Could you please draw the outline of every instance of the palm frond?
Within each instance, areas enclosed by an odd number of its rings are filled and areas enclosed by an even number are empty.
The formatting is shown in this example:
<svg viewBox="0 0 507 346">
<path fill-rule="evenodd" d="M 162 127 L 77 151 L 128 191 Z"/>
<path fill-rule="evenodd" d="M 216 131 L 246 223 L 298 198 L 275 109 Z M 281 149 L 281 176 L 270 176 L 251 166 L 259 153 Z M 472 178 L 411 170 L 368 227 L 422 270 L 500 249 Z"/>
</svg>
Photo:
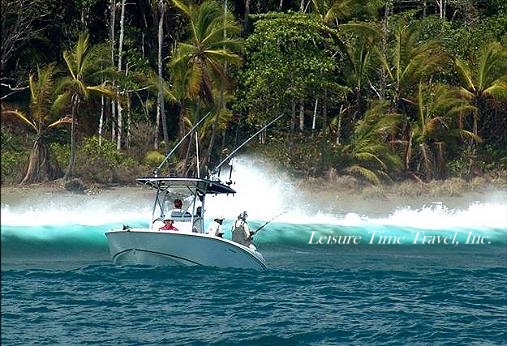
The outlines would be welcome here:
<svg viewBox="0 0 507 346">
<path fill-rule="evenodd" d="M 381 182 L 377 174 L 371 170 L 367 168 L 357 165 L 354 165 L 347 167 L 344 171 L 351 174 L 357 174 L 363 177 L 370 182 L 375 185 L 381 185 Z"/>
<path fill-rule="evenodd" d="M 35 122 L 29 119 L 27 115 L 26 115 L 22 112 L 18 110 L 10 110 L 2 109 L 1 111 L 2 117 L 12 115 L 18 118 L 19 119 L 31 128 L 35 130 L 36 133 L 38 130 Z"/>
</svg>

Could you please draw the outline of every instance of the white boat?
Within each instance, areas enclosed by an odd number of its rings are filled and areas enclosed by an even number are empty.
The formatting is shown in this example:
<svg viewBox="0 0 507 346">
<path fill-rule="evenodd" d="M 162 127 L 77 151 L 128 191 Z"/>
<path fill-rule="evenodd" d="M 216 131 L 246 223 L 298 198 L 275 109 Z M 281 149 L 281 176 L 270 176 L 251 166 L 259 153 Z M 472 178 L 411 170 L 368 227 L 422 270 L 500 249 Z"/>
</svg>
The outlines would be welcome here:
<svg viewBox="0 0 507 346">
<path fill-rule="evenodd" d="M 282 117 L 281 115 L 274 119 L 244 142 L 216 166 L 214 172 L 209 172 L 209 178 L 200 178 L 198 143 L 196 138 L 196 166 L 197 177 L 159 177 L 158 174 L 163 166 L 187 136 L 193 133 L 197 136 L 196 129 L 210 113 L 207 114 L 178 142 L 171 152 L 167 154 L 163 162 L 153 171 L 153 176 L 138 178 L 137 182 L 156 190 L 154 205 L 149 227 L 145 228 L 135 228 L 125 227 L 111 230 L 106 233 L 110 253 L 115 264 L 170 265 L 228 267 L 263 270 L 267 268 L 266 263 L 261 253 L 252 245 L 246 246 L 224 238 L 204 233 L 205 209 L 206 195 L 231 194 L 237 193 L 231 188 L 230 173 L 228 183 L 222 183 L 219 178 L 220 167 L 242 147 L 271 124 Z M 175 196 L 187 196 L 188 207 L 184 210 L 173 210 Z M 160 221 L 169 216 L 174 222 L 174 226 L 179 230 L 160 230 Z"/>
<path fill-rule="evenodd" d="M 114 229 L 106 232 L 110 254 L 115 264 L 172 265 L 228 267 L 263 270 L 267 268 L 266 263 L 261 253 L 254 248 L 242 245 L 227 239 L 205 234 L 204 229 L 206 195 L 227 194 L 236 193 L 230 186 L 219 181 L 201 178 L 178 178 L 154 176 L 136 179 L 140 183 L 156 189 L 156 193 L 151 222 L 149 228 L 134 228 Z M 175 196 L 185 191 L 191 195 L 184 200 L 189 201 L 190 208 L 183 212 L 172 213 L 172 218 L 177 231 L 160 230 L 160 220 L 170 214 Z"/>
</svg>

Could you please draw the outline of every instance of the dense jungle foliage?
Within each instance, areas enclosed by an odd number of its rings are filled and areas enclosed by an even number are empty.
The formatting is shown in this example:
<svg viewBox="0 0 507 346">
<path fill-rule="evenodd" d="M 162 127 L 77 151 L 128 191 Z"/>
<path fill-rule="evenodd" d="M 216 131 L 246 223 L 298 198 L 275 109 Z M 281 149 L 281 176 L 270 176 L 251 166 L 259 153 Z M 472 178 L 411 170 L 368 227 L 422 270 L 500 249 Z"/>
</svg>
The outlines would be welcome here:
<svg viewBox="0 0 507 346">
<path fill-rule="evenodd" d="M 284 116 L 256 137 L 247 150 L 262 153 L 303 176 L 352 175 L 375 184 L 408 178 L 423 181 L 453 177 L 470 178 L 507 167 L 507 3 L 502 0 L 371 0 L 240 0 L 135 0 L 2 0 L 1 49 L 2 183 L 30 183 L 76 178 L 99 183 L 129 183 L 138 175 L 144 175 L 160 164 L 170 149 L 202 119 L 201 125 L 187 137 L 169 162 L 169 171 L 196 176 L 196 166 L 205 174 L 237 146 L 280 114 Z"/>
</svg>

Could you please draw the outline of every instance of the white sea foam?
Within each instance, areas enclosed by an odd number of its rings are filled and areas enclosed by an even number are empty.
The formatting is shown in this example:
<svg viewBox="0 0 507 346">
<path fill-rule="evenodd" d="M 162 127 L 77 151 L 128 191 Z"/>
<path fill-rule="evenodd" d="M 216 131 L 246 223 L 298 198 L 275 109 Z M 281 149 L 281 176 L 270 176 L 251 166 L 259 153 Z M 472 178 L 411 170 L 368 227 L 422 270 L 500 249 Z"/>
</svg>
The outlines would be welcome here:
<svg viewBox="0 0 507 346">
<path fill-rule="evenodd" d="M 1 213 L 1 224 L 8 226 L 39 226 L 62 225 L 87 225 L 92 226 L 119 223 L 123 223 L 134 220 L 138 220 L 151 214 L 151 206 L 126 206 L 122 207 L 114 206 L 105 200 L 95 199 L 84 203 L 65 205 L 52 202 L 45 204 L 34 205 L 23 209 L 16 208 L 14 211 L 9 205 L 2 206 Z"/>
<path fill-rule="evenodd" d="M 313 208 L 319 200 L 303 200 L 300 196 L 299 191 L 287 174 L 268 165 L 263 165 L 246 157 L 239 157 L 233 161 L 233 188 L 238 192 L 232 196 L 211 196 L 207 199 L 206 210 L 209 219 L 222 214 L 228 221 L 234 220 L 241 211 L 247 210 L 251 221 L 263 222 L 273 219 L 277 222 L 293 224 L 321 224 L 364 227 L 370 225 L 382 225 L 428 229 L 474 228 L 507 229 L 507 205 L 505 201 L 486 203 L 475 202 L 462 209 L 451 209 L 440 203 L 436 203 L 415 209 L 402 205 L 390 215 L 382 216 L 361 215 L 352 212 L 344 215 L 310 211 L 309 202 Z M 152 194 L 142 196 L 134 195 L 126 196 L 108 194 L 107 196 L 87 196 L 67 198 L 53 196 L 54 200 L 30 204 L 23 209 L 13 209 L 6 205 L 2 205 L 1 214 L 1 224 L 13 226 L 58 225 L 72 224 L 83 225 L 97 225 L 136 222 L 147 222 L 151 216 Z M 221 178 L 228 181 L 228 169 Z M 122 194 L 122 189 L 118 189 L 118 194 Z"/>
<path fill-rule="evenodd" d="M 341 215 L 310 211 L 309 205 L 314 206 L 320 202 L 315 200 L 306 201 L 301 198 L 291 180 L 287 175 L 272 167 L 244 157 L 240 157 L 233 162 L 235 181 L 234 187 L 237 191 L 236 196 L 219 196 L 209 199 L 207 207 L 208 216 L 221 214 L 230 219 L 234 219 L 243 210 L 248 210 L 249 218 L 255 220 L 269 220 L 273 218 L 277 221 L 295 224 L 330 224 L 348 226 L 387 225 L 416 228 L 429 229 L 479 228 L 507 229 L 507 205 L 505 201 L 487 203 L 475 202 L 463 209 L 452 209 L 438 202 L 415 209 L 409 207 L 401 206 L 388 216 L 376 217 L 361 215 L 351 212 Z"/>
</svg>

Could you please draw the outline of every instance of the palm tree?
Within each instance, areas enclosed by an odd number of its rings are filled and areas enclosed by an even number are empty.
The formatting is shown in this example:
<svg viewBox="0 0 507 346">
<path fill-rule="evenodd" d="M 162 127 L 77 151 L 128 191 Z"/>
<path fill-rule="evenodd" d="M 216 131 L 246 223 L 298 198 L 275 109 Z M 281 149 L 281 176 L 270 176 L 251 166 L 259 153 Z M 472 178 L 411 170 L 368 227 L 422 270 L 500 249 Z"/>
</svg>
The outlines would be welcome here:
<svg viewBox="0 0 507 346">
<path fill-rule="evenodd" d="M 409 137 L 406 144 L 405 155 L 405 169 L 409 171 L 412 158 L 417 156 L 416 171 L 423 174 L 426 179 L 443 178 L 446 164 L 445 155 L 446 148 L 465 138 L 478 142 L 482 140 L 478 136 L 460 127 L 460 118 L 466 114 L 474 111 L 475 107 L 468 104 L 466 100 L 462 99 L 457 90 L 444 85 L 437 85 L 432 91 L 429 87 L 426 91 L 421 82 L 418 87 L 417 104 L 418 119 L 410 123 Z"/>
<path fill-rule="evenodd" d="M 368 83 L 373 73 L 378 51 L 377 47 L 382 38 L 382 34 L 381 29 L 372 24 L 362 23 L 360 24 L 345 24 L 340 27 L 341 31 L 351 35 L 344 47 L 346 65 L 345 63 L 343 74 L 344 84 L 347 85 L 355 100 L 355 113 L 364 114 L 364 98 L 363 94 L 366 86 L 374 83 Z M 351 118 L 355 120 L 355 115 Z"/>
<path fill-rule="evenodd" d="M 388 105 L 386 102 L 380 102 L 370 107 L 365 114 L 363 119 L 359 120 L 356 124 L 350 143 L 340 148 L 344 163 L 343 171 L 349 173 L 359 175 L 376 185 L 381 185 L 381 178 L 386 179 L 390 179 L 391 173 L 402 168 L 402 163 L 400 158 L 389 146 L 387 140 L 390 135 L 395 132 L 402 121 L 402 117 L 398 114 L 387 113 Z"/>
<path fill-rule="evenodd" d="M 100 50 L 100 46 L 90 46 L 88 33 L 82 33 L 79 37 L 72 51 L 64 51 L 63 55 L 69 75 L 61 86 L 65 96 L 70 99 L 72 108 L 71 145 L 69 164 L 65 174 L 64 179 L 69 180 L 72 176 L 75 164 L 76 140 L 76 130 L 80 104 L 88 99 L 92 94 L 102 95 L 112 99 L 118 98 L 114 91 L 104 83 L 93 86 L 93 80 L 108 70 L 102 70 L 99 61 L 106 56 Z"/>
<path fill-rule="evenodd" d="M 328 24 L 332 24 L 350 17 L 352 13 L 354 4 L 357 0 L 311 0 L 312 6 L 315 13 L 319 15 L 322 21 Z"/>
<path fill-rule="evenodd" d="M 431 40 L 421 43 L 419 38 L 420 28 L 416 25 L 407 26 L 403 21 L 398 26 L 394 35 L 394 40 L 391 53 L 385 56 L 379 52 L 379 57 L 389 78 L 393 86 L 392 94 L 393 102 L 396 111 L 401 110 L 406 102 L 410 103 L 419 82 L 432 76 L 448 58 L 447 54 L 442 50 L 442 47 L 437 40 Z"/>
<path fill-rule="evenodd" d="M 460 88 L 462 96 L 470 101 L 470 103 L 476 107 L 473 113 L 473 134 L 479 136 L 479 121 L 483 114 L 481 114 L 485 104 L 488 100 L 497 99 L 507 100 L 507 49 L 497 42 L 492 42 L 484 47 L 481 51 L 478 63 L 475 70 L 463 60 L 459 59 L 455 59 L 455 65 L 460 78 L 461 84 Z"/>
<path fill-rule="evenodd" d="M 363 114 L 363 90 L 368 78 L 371 73 L 373 52 L 377 43 L 382 37 L 381 31 L 373 25 L 367 22 L 359 23 L 347 23 L 355 13 L 372 13 L 371 2 L 365 2 L 358 0 L 311 0 L 313 10 L 319 17 L 322 22 L 330 27 L 338 27 L 340 33 L 340 37 L 338 43 L 344 56 L 345 63 L 343 67 L 342 80 L 343 88 L 355 98 L 355 108 L 352 116 L 349 120 L 353 123 L 357 114 Z M 327 107 L 326 100 L 324 97 L 323 113 L 324 111 L 324 125 L 327 125 Z M 342 113 L 341 111 L 338 116 L 338 133 L 341 133 Z M 347 107 L 348 110 L 354 107 Z M 327 95 L 327 89 L 324 94 Z"/>
<path fill-rule="evenodd" d="M 167 0 L 152 0 L 152 7 L 157 16 L 158 21 L 157 30 L 157 73 L 158 77 L 157 82 L 157 111 L 156 122 L 155 147 L 157 150 L 159 145 L 158 140 L 160 122 L 162 123 L 163 139 L 167 147 L 169 140 L 165 110 L 165 105 L 163 71 L 163 56 L 162 56 L 164 32 L 164 20 L 166 15 L 167 5 Z"/>
<path fill-rule="evenodd" d="M 346 22 L 351 19 L 355 15 L 362 15 L 374 18 L 380 5 L 380 1 L 346 0 L 311 0 L 313 11 L 318 14 L 323 22 L 329 25 L 337 25 L 341 22 Z"/>
<path fill-rule="evenodd" d="M 60 100 L 55 92 L 55 82 L 54 78 L 56 73 L 54 65 L 49 65 L 42 69 L 37 67 L 37 77 L 31 74 L 29 78 L 30 98 L 30 105 L 28 113 L 15 109 L 7 109 L 2 106 L 2 116 L 13 115 L 34 130 L 36 134 L 35 140 L 30 155 L 27 170 L 20 184 L 28 184 L 54 180 L 61 177 L 62 171 L 58 163 L 54 158 L 48 145 L 47 139 L 50 130 L 57 126 L 65 124 L 71 123 L 70 117 L 66 116 L 54 121 L 57 116 L 58 105 Z"/>
<path fill-rule="evenodd" d="M 243 42 L 233 35 L 241 33 L 241 28 L 230 12 L 225 12 L 218 3 L 212 0 L 206 1 L 200 5 L 194 5 L 189 2 L 180 0 L 173 0 L 173 4 L 181 10 L 188 18 L 189 34 L 189 39 L 185 42 L 178 43 L 170 63 L 174 90 L 174 95 L 181 101 L 180 128 L 180 134 L 183 135 L 185 131 L 184 121 L 187 108 L 192 104 L 197 105 L 197 110 L 194 114 L 200 114 L 199 109 L 203 107 L 212 107 L 216 103 L 220 104 L 212 120 L 211 132 L 207 154 L 203 155 L 203 167 L 207 164 L 213 145 L 217 126 L 221 112 L 220 110 L 225 107 L 225 97 L 224 92 L 232 88 L 232 82 L 229 76 L 227 67 L 231 65 L 239 65 L 242 60 L 238 53 L 243 49 Z M 190 122 L 200 121 L 198 117 Z"/>
</svg>

